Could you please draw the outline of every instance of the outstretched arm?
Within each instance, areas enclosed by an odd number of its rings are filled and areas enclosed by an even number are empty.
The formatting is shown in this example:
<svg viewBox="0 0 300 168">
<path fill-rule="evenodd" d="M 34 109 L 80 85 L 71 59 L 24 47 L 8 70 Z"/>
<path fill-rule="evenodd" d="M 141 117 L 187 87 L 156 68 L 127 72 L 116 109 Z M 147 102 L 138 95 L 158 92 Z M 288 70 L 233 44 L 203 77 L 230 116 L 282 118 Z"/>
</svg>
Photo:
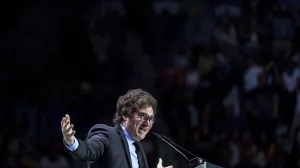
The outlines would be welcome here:
<svg viewBox="0 0 300 168">
<path fill-rule="evenodd" d="M 105 150 L 108 146 L 110 142 L 110 134 L 107 126 L 103 125 L 96 125 L 91 128 L 85 141 L 80 140 L 75 138 L 75 132 L 73 129 L 73 124 L 70 124 L 70 119 L 69 115 L 66 115 L 63 119 L 61 123 L 62 132 L 64 137 L 64 142 L 69 152 L 75 159 L 79 160 L 94 161 L 100 158 L 103 154 Z"/>
</svg>

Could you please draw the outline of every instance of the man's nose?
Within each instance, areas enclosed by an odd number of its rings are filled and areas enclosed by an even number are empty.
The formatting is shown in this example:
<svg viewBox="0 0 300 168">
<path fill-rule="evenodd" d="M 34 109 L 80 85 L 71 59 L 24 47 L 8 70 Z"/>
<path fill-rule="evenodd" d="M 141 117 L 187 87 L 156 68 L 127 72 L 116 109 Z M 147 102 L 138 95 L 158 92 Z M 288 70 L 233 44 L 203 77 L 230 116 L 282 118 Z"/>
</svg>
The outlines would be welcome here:
<svg viewBox="0 0 300 168">
<path fill-rule="evenodd" d="M 149 126 L 151 124 L 149 119 L 148 119 L 144 121 L 143 124 L 145 126 Z"/>
</svg>

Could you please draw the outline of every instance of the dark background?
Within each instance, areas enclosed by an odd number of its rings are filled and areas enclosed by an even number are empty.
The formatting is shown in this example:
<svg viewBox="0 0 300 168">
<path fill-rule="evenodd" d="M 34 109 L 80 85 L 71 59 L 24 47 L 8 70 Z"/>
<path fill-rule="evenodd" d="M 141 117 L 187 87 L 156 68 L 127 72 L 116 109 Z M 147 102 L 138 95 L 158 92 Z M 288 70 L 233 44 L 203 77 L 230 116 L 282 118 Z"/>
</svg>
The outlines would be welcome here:
<svg viewBox="0 0 300 168">
<path fill-rule="evenodd" d="M 300 119 L 300 95 L 298 81 L 300 74 L 300 2 L 296 0 L 214 0 L 210 1 L 200 0 L 126 0 L 122 1 L 88 0 L 63 1 L 53 0 L 32 0 L 21 2 L 15 1 L 1 2 L 1 24 L 0 109 L 0 134 L 1 168 L 50 168 L 85 167 L 87 163 L 75 162 L 63 151 L 60 121 L 65 114 L 69 114 L 77 132 L 76 136 L 84 140 L 87 132 L 91 126 L 97 123 L 111 124 L 116 105 L 117 98 L 131 88 L 142 88 L 152 93 L 159 100 L 159 112 L 153 130 L 166 135 L 198 156 L 206 159 L 210 162 L 226 167 L 262 167 L 273 168 L 300 167 L 300 135 L 298 127 Z M 187 166 L 185 161 L 160 141 L 149 135 L 143 142 L 151 166 L 155 167 L 160 156 L 166 165 L 171 164 L 179 168 Z"/>
</svg>

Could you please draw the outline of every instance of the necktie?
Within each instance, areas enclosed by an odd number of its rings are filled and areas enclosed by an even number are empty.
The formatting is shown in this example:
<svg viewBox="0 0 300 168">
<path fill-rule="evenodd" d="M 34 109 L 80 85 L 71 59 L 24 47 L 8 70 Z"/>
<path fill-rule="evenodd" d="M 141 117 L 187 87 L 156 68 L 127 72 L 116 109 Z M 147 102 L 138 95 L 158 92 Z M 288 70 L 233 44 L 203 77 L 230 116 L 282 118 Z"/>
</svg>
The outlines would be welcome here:
<svg viewBox="0 0 300 168">
<path fill-rule="evenodd" d="M 133 144 L 136 148 L 137 157 L 139 166 L 139 168 L 145 168 L 145 163 L 143 157 L 142 151 L 142 147 L 139 141 L 135 141 Z"/>
</svg>

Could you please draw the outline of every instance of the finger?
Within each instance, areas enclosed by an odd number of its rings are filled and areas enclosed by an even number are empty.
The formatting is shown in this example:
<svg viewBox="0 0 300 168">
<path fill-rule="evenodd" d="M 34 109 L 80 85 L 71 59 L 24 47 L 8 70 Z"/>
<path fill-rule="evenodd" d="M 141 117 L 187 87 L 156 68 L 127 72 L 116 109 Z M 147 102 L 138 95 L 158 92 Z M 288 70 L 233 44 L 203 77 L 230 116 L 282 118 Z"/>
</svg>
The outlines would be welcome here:
<svg viewBox="0 0 300 168">
<path fill-rule="evenodd" d="M 69 114 L 66 114 L 65 116 L 66 120 L 70 120 L 70 118 Z"/>
<path fill-rule="evenodd" d="M 66 121 L 64 126 L 63 129 L 64 132 L 68 129 L 70 125 L 70 121 Z"/>
<path fill-rule="evenodd" d="M 64 131 L 69 134 L 70 133 L 74 130 L 72 130 L 74 126 L 72 123 L 69 128 L 66 130 Z"/>
<path fill-rule="evenodd" d="M 61 128 L 63 128 L 66 121 L 65 117 L 63 117 L 61 121 Z"/>
<path fill-rule="evenodd" d="M 164 167 L 167 168 L 173 168 L 172 164 L 171 166 Z"/>
<path fill-rule="evenodd" d="M 74 129 L 70 134 L 68 134 L 69 137 L 74 136 L 76 132 Z"/>
<path fill-rule="evenodd" d="M 64 131 L 64 126 L 65 128 L 66 122 L 65 117 L 64 117 L 61 122 L 61 130 Z"/>
</svg>

